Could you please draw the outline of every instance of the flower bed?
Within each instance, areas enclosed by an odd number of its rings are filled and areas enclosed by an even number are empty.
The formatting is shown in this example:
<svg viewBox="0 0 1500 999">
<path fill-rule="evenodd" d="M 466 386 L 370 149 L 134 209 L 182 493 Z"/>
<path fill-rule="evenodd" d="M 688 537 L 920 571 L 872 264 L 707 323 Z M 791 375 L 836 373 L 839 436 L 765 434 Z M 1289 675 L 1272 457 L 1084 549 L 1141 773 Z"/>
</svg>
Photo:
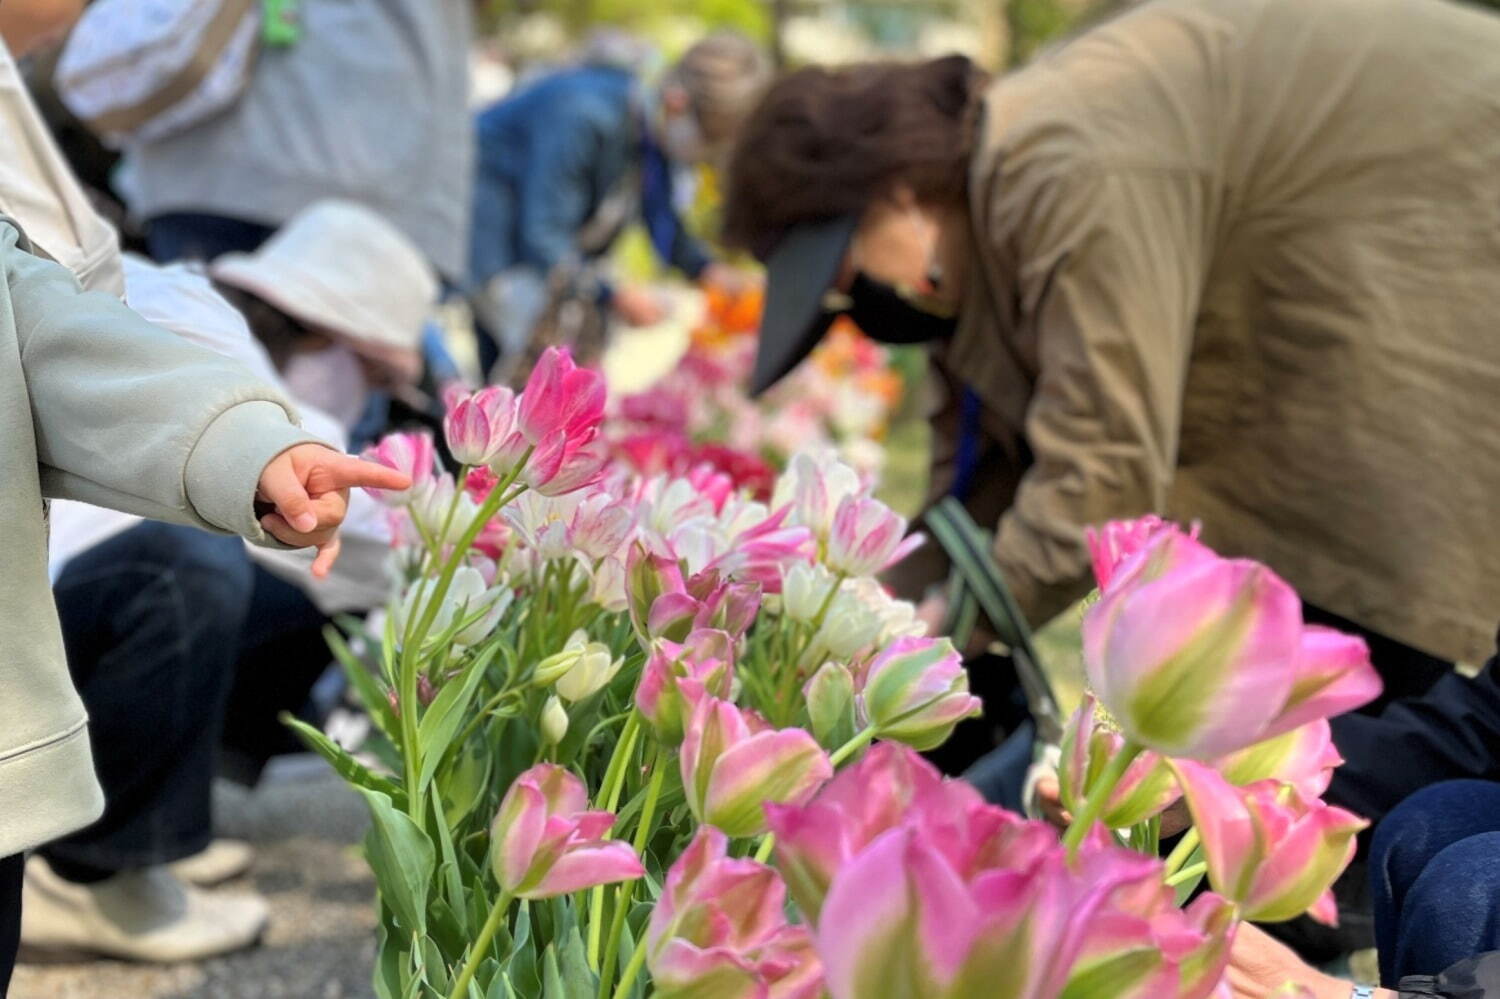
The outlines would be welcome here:
<svg viewBox="0 0 1500 999">
<path fill-rule="evenodd" d="M 409 434 L 386 439 L 370 456 L 413 474 L 412 491 L 383 497 L 402 527 L 395 562 L 403 590 L 378 637 L 378 677 L 333 640 L 382 737 L 392 776 L 371 770 L 310 730 L 303 733 L 367 799 L 374 820 L 366 851 L 380 888 L 381 930 L 374 982 L 381 997 L 624 999 L 630 997 L 1165 999 L 1227 995 L 1223 972 L 1237 922 L 1332 915 L 1327 887 L 1347 863 L 1362 821 L 1317 800 L 1334 765 L 1325 718 L 1370 699 L 1379 688 L 1359 640 L 1303 625 L 1295 593 L 1261 565 L 1219 558 L 1190 535 L 1153 519 L 1110 527 L 1092 539 L 1102 596 L 1086 613 L 1085 654 L 1093 695 L 1069 724 L 1062 787 L 1075 821 L 1064 833 L 985 804 L 966 783 L 944 779 L 919 756 L 980 709 L 952 644 L 925 635 L 911 605 L 889 597 L 874 576 L 912 549 L 904 520 L 871 496 L 869 479 L 837 460 L 796 454 L 760 501 L 712 466 L 643 478 L 608 460 L 603 380 L 549 351 L 519 397 L 497 387 L 451 401 L 446 443 L 463 468 L 456 478 L 435 469 L 433 441 Z M 1159 858 L 1161 812 L 1182 796 L 1196 823 L 1166 859 Z M 1213 889 L 1182 907 L 1204 876 Z"/>
</svg>

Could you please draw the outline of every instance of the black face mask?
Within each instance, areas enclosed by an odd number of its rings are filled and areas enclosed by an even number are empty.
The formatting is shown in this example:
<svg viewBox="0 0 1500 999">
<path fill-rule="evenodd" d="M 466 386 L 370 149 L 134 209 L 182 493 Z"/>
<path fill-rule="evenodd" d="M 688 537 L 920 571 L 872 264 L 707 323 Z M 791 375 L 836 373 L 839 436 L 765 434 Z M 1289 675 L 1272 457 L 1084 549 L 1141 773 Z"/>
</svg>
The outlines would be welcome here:
<svg viewBox="0 0 1500 999">
<path fill-rule="evenodd" d="M 953 336 L 958 324 L 958 316 L 948 316 L 930 311 L 901 293 L 895 287 L 858 272 L 848 293 L 849 305 L 845 312 L 864 333 L 876 341 L 889 344 L 918 344 L 947 339 Z"/>
</svg>

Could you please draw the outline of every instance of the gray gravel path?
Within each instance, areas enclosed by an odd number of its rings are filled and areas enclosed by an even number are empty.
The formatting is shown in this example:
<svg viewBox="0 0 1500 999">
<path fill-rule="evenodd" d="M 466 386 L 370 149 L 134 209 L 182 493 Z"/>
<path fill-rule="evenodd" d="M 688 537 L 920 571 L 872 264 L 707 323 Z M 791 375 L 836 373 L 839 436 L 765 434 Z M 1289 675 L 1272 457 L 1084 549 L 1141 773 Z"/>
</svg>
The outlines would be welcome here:
<svg viewBox="0 0 1500 999">
<path fill-rule="evenodd" d="M 19 966 L 9 999 L 369 999 L 374 945 L 373 881 L 356 848 L 366 823 L 364 805 L 337 777 L 310 758 L 295 758 L 278 767 L 254 794 L 224 784 L 215 790 L 219 834 L 248 840 L 257 846 L 258 860 L 249 875 L 216 891 L 257 890 L 269 899 L 272 910 L 270 927 L 260 948 L 196 965 L 152 966 L 105 962 Z"/>
</svg>

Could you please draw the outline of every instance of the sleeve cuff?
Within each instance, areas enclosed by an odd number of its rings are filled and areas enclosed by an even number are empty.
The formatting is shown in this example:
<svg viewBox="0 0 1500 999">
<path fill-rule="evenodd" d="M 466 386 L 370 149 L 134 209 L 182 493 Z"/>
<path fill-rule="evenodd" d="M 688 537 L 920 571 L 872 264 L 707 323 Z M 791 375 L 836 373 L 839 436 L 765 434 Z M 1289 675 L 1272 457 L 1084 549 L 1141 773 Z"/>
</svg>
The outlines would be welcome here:
<svg viewBox="0 0 1500 999">
<path fill-rule="evenodd" d="M 199 517 L 211 525 L 259 543 L 266 538 L 254 511 L 255 496 L 262 471 L 271 460 L 290 448 L 305 443 L 326 444 L 293 424 L 282 406 L 266 401 L 249 401 L 224 410 L 205 430 L 195 445 L 186 465 L 184 484 L 187 499 Z"/>
</svg>

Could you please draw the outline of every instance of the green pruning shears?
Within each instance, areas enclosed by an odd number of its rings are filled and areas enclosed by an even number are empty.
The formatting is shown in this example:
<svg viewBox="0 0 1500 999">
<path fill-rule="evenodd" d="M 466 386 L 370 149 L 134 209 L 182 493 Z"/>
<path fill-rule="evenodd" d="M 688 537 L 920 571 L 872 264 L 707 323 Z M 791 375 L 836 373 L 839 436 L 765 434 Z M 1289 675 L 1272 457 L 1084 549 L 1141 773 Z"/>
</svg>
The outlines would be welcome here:
<svg viewBox="0 0 1500 999">
<path fill-rule="evenodd" d="M 1059 705 L 1040 663 L 1028 625 L 993 559 L 989 535 L 978 527 L 960 502 L 952 496 L 946 497 L 924 515 L 927 525 L 954 565 L 950 581 L 948 631 L 959 648 L 964 648 L 981 614 L 986 618 L 998 639 L 1008 647 L 1040 740 L 1053 745 L 1060 744 L 1063 727 Z"/>
<path fill-rule="evenodd" d="M 268 46 L 285 47 L 294 44 L 301 36 L 302 28 L 298 11 L 300 0 L 261 0 L 263 13 L 262 22 L 262 42 Z"/>
</svg>

